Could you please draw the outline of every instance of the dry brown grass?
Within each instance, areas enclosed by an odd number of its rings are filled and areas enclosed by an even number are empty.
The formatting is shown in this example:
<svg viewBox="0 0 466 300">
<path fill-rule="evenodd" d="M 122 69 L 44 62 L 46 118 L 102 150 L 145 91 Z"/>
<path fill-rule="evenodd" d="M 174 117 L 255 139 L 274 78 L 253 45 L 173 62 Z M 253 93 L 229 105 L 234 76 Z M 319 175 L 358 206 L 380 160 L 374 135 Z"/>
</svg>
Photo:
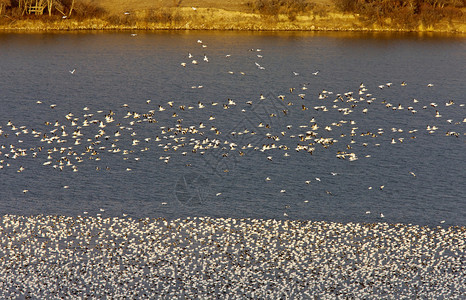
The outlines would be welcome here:
<svg viewBox="0 0 466 300">
<path fill-rule="evenodd" d="M 110 13 L 115 14 L 122 13 L 128 11 L 130 12 L 150 10 L 162 8 L 181 7 L 192 8 L 190 7 L 203 8 L 223 9 L 228 11 L 251 12 L 247 5 L 247 1 L 212 0 L 160 0 L 156 1 L 152 0 L 129 1 L 121 0 L 99 0 L 94 2 L 102 7 Z M 324 1 L 329 2 L 332 0 L 316 0 L 319 1 Z"/>
</svg>

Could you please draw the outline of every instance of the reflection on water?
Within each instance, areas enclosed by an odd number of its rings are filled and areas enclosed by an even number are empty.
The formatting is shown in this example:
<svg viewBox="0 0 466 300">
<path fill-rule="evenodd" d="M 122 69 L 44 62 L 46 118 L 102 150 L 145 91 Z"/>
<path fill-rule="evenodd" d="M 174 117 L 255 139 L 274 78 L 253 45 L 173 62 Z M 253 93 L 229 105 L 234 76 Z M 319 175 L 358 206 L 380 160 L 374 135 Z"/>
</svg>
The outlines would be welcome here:
<svg viewBox="0 0 466 300">
<path fill-rule="evenodd" d="M 464 70 L 464 38 L 448 35 L 367 33 L 177 32 L 107 32 L 101 33 L 0 34 L 1 111 L 0 116 L 2 154 L 0 176 L 4 187 L 0 192 L 2 212 L 18 214 L 58 214 L 77 215 L 83 212 L 98 213 L 102 207 L 108 215 L 161 216 L 171 218 L 196 215 L 266 218 L 282 218 L 364 222 L 380 221 L 438 225 L 464 224 L 465 199 L 464 176 Z"/>
</svg>

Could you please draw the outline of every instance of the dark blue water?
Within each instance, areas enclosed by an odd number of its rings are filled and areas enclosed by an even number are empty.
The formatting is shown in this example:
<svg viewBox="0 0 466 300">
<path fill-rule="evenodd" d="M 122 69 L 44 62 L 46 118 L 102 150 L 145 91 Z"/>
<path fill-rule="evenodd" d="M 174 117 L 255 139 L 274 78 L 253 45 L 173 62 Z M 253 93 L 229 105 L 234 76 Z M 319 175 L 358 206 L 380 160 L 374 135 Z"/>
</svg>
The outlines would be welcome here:
<svg viewBox="0 0 466 300">
<path fill-rule="evenodd" d="M 0 34 L 0 123 L 1 129 L 0 214 L 54 214 L 79 215 L 84 213 L 114 216 L 125 214 L 138 217 L 160 217 L 173 218 L 204 215 L 219 217 L 287 218 L 347 222 L 396 222 L 429 225 L 465 225 L 466 203 L 465 88 L 466 40 L 456 36 L 399 34 L 335 34 L 204 32 L 138 32 L 136 36 L 124 33 L 105 33 Z M 295 151 L 298 144 L 314 151 Z M 104 115 L 111 115 L 113 122 L 107 122 Z M 77 129 L 83 135 L 72 137 Z M 271 149 L 261 151 L 267 144 Z"/>
</svg>

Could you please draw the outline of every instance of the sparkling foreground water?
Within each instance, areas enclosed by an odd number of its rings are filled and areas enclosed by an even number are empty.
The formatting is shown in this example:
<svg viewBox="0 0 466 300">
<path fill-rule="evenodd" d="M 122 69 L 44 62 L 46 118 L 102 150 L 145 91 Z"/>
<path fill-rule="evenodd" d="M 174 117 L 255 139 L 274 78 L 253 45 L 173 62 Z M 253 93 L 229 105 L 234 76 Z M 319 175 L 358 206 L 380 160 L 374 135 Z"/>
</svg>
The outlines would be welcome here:
<svg viewBox="0 0 466 300">
<path fill-rule="evenodd" d="M 102 298 L 155 298 L 163 296 L 185 298 L 231 297 L 237 299 L 278 298 L 309 298 L 316 296 L 321 298 L 350 297 L 365 299 L 382 297 L 395 299 L 419 297 L 434 298 L 458 298 L 465 294 L 465 248 L 466 232 L 464 227 L 422 227 L 417 225 L 314 222 L 307 221 L 205 218 L 190 218 L 168 221 L 162 218 L 154 219 L 145 218 L 141 219 L 96 216 L 74 217 L 40 215 L 31 217 L 4 215 L 0 223 L 0 298 Z"/>
</svg>

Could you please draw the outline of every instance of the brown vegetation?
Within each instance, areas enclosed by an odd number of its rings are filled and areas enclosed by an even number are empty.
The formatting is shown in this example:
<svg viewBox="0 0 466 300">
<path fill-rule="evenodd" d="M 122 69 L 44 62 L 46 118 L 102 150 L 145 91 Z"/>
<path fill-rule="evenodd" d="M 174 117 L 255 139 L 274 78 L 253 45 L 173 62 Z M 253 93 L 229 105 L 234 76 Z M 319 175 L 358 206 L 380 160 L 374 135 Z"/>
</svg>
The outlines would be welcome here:
<svg viewBox="0 0 466 300">
<path fill-rule="evenodd" d="M 4 10 L 5 10 L 11 6 L 11 0 L 0 0 L 0 15 L 2 14 Z"/>
<path fill-rule="evenodd" d="M 297 15 L 307 12 L 312 8 L 315 4 L 305 0 L 256 0 L 247 3 L 247 5 L 253 8 L 253 10 L 259 13 L 264 16 L 274 18 L 278 18 L 279 15 L 285 15 L 288 19 L 292 21 L 296 20 Z"/>
<path fill-rule="evenodd" d="M 377 30 L 444 31 L 465 32 L 465 0 L 245 0 L 244 2 L 223 0 L 162 0 L 158 1 L 144 0 L 136 1 L 112 0 L 0 0 L 0 29 L 35 29 L 44 30 L 63 29 L 67 30 L 78 29 L 225 29 L 248 30 Z"/>
<path fill-rule="evenodd" d="M 466 4 L 466 0 L 334 0 L 337 9 L 347 13 L 359 14 L 364 22 L 369 24 L 374 22 L 381 26 L 389 26 L 399 29 L 415 29 L 421 26 L 427 27 L 432 26 L 444 20 L 451 22 L 457 20 L 464 23 L 464 19 L 463 12 Z"/>
</svg>

